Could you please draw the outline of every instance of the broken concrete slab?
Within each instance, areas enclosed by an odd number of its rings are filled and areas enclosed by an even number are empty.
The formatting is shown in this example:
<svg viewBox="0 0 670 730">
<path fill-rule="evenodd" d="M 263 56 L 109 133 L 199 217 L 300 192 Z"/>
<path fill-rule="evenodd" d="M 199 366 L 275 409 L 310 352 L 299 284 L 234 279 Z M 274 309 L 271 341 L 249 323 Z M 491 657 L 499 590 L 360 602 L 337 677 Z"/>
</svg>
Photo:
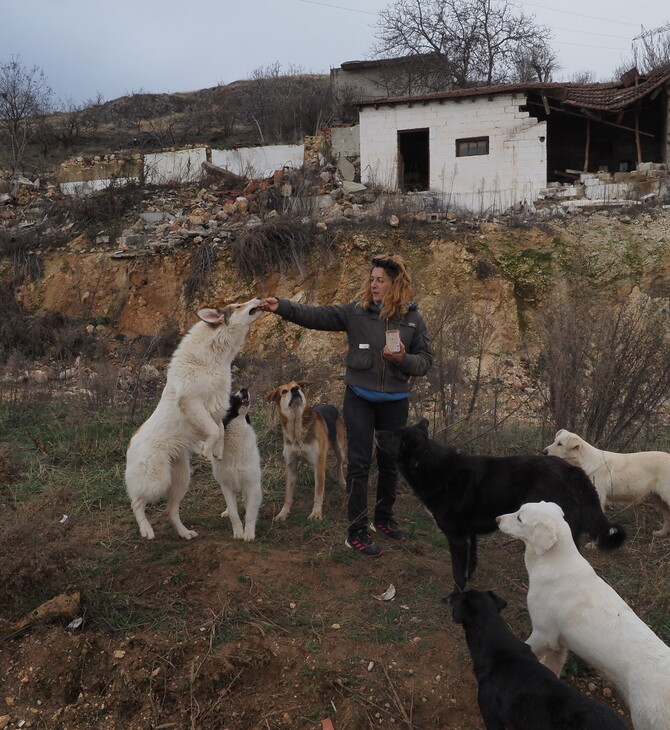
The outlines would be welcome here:
<svg viewBox="0 0 670 730">
<path fill-rule="evenodd" d="M 349 194 L 354 193 L 366 191 L 368 187 L 362 184 L 344 180 L 341 186 L 345 193 Z"/>
</svg>

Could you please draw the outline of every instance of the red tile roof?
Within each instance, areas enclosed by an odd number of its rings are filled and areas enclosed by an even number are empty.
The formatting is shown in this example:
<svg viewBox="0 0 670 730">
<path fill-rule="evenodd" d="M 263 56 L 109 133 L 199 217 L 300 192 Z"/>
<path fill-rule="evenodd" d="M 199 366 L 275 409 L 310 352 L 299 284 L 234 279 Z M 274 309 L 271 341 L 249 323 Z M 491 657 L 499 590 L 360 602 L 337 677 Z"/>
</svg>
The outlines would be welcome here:
<svg viewBox="0 0 670 730">
<path fill-rule="evenodd" d="M 534 82 L 475 87 L 406 97 L 382 98 L 359 102 L 359 107 L 423 103 L 442 100 L 459 99 L 498 94 L 523 93 L 537 93 L 562 102 L 569 106 L 594 110 L 615 112 L 623 109 L 654 92 L 658 88 L 670 82 L 670 65 L 665 65 L 645 75 L 639 75 L 635 69 L 628 72 L 618 81 L 602 83 Z"/>
</svg>

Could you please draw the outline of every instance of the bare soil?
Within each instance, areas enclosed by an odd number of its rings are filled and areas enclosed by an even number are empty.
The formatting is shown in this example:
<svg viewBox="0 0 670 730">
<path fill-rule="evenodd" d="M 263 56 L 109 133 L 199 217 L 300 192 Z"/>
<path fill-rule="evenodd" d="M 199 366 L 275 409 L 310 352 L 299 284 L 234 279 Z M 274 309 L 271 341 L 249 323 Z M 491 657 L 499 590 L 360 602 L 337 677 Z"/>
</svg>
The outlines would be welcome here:
<svg viewBox="0 0 670 730">
<path fill-rule="evenodd" d="M 337 730 L 373 727 L 483 729 L 476 701 L 476 688 L 461 628 L 452 623 L 449 608 L 439 599 L 451 589 L 447 543 L 404 485 L 397 503 L 397 514 L 410 536 L 405 544 L 388 544 L 382 558 L 366 560 L 344 547 L 344 498 L 330 481 L 323 523 L 309 523 L 309 478 L 303 478 L 294 512 L 285 524 L 271 522 L 281 503 L 281 482 L 268 487 L 255 542 L 233 541 L 229 522 L 219 516 L 224 502 L 205 464 L 196 463 L 193 485 L 183 504 L 184 523 L 200 532 L 197 540 L 180 540 L 158 508 L 149 513 L 157 533 L 154 542 L 141 539 L 121 488 L 112 498 L 83 500 L 79 487 L 49 486 L 21 504 L 9 498 L 15 476 L 8 465 L 4 473 L 0 542 L 3 570 L 0 638 L 0 727 L 50 728 L 55 730 L 197 728 L 238 730 L 319 727 L 329 717 Z M 652 508 L 640 506 L 617 515 L 630 532 L 630 541 L 615 554 L 586 553 L 598 571 L 650 622 L 667 621 L 668 541 L 650 538 L 658 520 Z M 504 616 L 517 635 L 524 639 L 530 629 L 525 606 L 526 579 L 521 544 L 498 533 L 481 539 L 480 566 L 472 587 L 497 590 L 509 602 Z M 81 627 L 70 628 L 71 614 L 33 623 L 17 633 L 6 635 L 10 624 L 55 595 L 79 592 Z M 566 681 L 629 718 L 610 686 L 576 659 L 569 664 Z M 397 593 L 391 601 L 377 599 L 392 583 Z M 666 614 L 657 615 L 659 591 L 664 597 Z"/>
</svg>

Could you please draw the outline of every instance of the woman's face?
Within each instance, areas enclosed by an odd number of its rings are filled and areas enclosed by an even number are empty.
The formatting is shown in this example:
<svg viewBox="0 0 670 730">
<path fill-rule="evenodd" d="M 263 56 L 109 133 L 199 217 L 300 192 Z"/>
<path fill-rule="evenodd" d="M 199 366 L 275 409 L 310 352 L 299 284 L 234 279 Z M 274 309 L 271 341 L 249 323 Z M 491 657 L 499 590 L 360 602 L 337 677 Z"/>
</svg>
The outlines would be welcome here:
<svg viewBox="0 0 670 730">
<path fill-rule="evenodd" d="M 382 303 L 391 286 L 392 282 L 391 278 L 390 278 L 383 267 L 374 267 L 371 272 L 370 279 L 371 292 L 373 300 L 376 304 Z"/>
</svg>

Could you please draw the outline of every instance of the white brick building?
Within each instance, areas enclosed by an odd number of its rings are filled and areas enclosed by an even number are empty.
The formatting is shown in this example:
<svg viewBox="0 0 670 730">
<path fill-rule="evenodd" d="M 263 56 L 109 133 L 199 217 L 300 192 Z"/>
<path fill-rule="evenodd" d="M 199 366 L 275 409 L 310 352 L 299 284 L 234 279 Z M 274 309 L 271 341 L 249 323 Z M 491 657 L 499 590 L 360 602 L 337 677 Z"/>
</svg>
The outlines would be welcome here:
<svg viewBox="0 0 670 730">
<path fill-rule="evenodd" d="M 451 209 L 466 209 L 481 213 L 503 211 L 520 204 L 532 205 L 548 182 L 577 180 L 582 172 L 614 173 L 633 170 L 642 162 L 667 163 L 670 144 L 668 97 L 670 66 L 642 76 L 633 69 L 617 82 L 589 84 L 555 83 L 533 83 L 464 89 L 416 96 L 363 101 L 359 103 L 361 183 L 408 191 L 429 191 L 440 196 Z"/>
</svg>

